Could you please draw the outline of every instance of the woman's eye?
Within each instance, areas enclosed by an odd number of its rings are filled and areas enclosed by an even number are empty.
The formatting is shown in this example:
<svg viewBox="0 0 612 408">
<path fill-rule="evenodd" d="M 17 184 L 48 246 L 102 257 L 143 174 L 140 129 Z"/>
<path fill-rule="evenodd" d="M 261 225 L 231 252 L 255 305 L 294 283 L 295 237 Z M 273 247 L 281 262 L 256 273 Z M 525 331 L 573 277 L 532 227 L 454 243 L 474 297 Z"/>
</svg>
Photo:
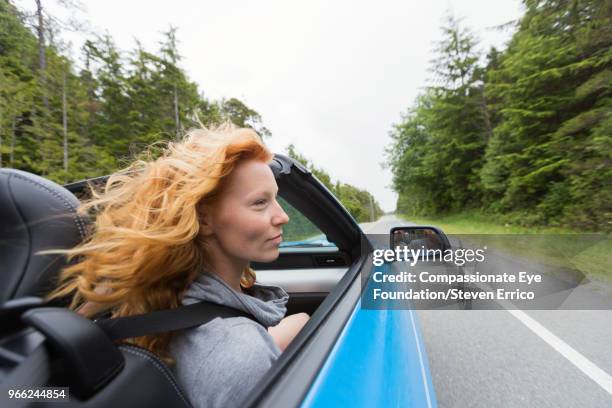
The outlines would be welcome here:
<svg viewBox="0 0 612 408">
<path fill-rule="evenodd" d="M 258 206 L 265 205 L 267 202 L 268 201 L 264 199 L 260 199 L 256 201 L 255 200 L 254 205 Z"/>
</svg>

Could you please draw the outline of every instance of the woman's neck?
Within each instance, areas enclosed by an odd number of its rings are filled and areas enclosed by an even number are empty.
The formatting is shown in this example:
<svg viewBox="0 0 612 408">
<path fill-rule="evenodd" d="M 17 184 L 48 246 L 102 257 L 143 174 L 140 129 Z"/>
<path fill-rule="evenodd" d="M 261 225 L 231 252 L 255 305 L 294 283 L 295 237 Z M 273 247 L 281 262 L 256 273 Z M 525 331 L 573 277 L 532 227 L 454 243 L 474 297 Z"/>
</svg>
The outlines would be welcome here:
<svg viewBox="0 0 612 408">
<path fill-rule="evenodd" d="M 211 258 L 209 261 L 210 272 L 214 273 L 218 276 L 233 289 L 238 292 L 242 292 L 240 282 L 244 271 L 250 264 L 246 261 L 232 258 L 217 248 L 210 251 Z"/>
<path fill-rule="evenodd" d="M 212 272 L 218 276 L 233 289 L 241 294 L 242 290 L 240 284 L 242 273 L 238 274 L 235 272 L 221 266 L 213 266 Z"/>
</svg>

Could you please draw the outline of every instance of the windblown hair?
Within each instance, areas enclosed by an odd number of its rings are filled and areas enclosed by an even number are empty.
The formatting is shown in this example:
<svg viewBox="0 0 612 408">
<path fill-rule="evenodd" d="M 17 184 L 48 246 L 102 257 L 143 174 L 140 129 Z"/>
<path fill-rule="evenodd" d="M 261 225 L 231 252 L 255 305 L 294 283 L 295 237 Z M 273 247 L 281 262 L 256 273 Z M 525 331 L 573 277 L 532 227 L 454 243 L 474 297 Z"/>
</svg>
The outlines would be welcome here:
<svg viewBox="0 0 612 408">
<path fill-rule="evenodd" d="M 181 304 L 181 298 L 188 286 L 207 265 L 206 239 L 200 234 L 200 220 L 204 205 L 214 205 L 231 173 L 239 162 L 252 159 L 268 163 L 273 156 L 254 131 L 225 124 L 217 128 L 190 130 L 182 141 L 168 144 L 159 158 L 148 161 L 136 161 L 126 169 L 111 176 L 104 187 L 98 191 L 92 186 L 92 198 L 78 209 L 82 213 L 93 213 L 95 220 L 91 234 L 82 244 L 65 252 L 73 264 L 62 271 L 58 288 L 49 295 L 48 299 L 72 297 L 71 308 L 89 317 L 108 312 L 114 317 L 141 314 L 157 310 L 175 308 Z M 167 352 L 172 333 L 132 338 L 132 342 L 153 352 L 166 360 L 172 361 Z M 247 289 L 256 281 L 254 271 L 247 267 L 241 279 L 241 285 Z"/>
</svg>

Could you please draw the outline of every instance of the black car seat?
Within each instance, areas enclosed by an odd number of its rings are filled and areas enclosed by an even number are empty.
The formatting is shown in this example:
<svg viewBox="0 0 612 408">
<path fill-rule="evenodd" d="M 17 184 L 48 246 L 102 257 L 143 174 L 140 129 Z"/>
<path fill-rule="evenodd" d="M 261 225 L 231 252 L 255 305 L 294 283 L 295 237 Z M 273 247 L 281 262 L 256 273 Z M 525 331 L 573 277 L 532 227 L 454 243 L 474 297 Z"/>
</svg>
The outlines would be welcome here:
<svg viewBox="0 0 612 408">
<path fill-rule="evenodd" d="M 55 283 L 60 270 L 66 264 L 62 255 L 37 255 L 38 251 L 53 249 L 64 249 L 73 247 L 86 237 L 86 221 L 75 213 L 80 201 L 75 196 L 62 187 L 41 177 L 20 170 L 1 168 L 0 176 L 0 303 L 10 299 L 28 296 L 41 296 L 49 292 Z"/>
<path fill-rule="evenodd" d="M 70 387 L 70 401 L 57 404 L 62 407 L 106 407 L 111 406 L 190 407 L 190 403 L 180 389 L 170 370 L 158 357 L 144 349 L 127 345 L 116 346 L 96 324 L 69 310 L 55 307 L 33 307 L 23 319 L 30 327 L 10 334 L 4 321 L 0 323 L 0 385 L 38 386 L 48 385 L 49 381 L 30 383 L 47 369 L 52 385 Z M 11 314 L 3 311 L 14 309 L 25 296 L 39 296 L 51 289 L 61 268 L 66 265 L 62 255 L 36 255 L 39 250 L 69 248 L 79 243 L 86 235 L 86 220 L 76 214 L 78 199 L 63 187 L 43 178 L 23 171 L 3 168 L 0 172 L 0 306 L 0 320 Z M 28 374 L 24 369 L 24 361 L 33 361 L 33 357 L 38 359 Z"/>
</svg>

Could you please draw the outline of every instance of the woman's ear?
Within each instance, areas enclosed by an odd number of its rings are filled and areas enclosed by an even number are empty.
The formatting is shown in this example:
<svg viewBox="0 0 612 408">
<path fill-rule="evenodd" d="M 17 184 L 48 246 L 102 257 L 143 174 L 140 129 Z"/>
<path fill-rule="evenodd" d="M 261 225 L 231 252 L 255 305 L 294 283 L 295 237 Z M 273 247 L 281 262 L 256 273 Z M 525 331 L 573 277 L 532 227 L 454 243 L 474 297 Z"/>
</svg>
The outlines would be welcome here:
<svg viewBox="0 0 612 408">
<path fill-rule="evenodd" d="M 200 235 L 205 236 L 209 236 L 213 234 L 213 229 L 211 209 L 207 207 L 201 206 L 198 211 L 198 215 L 200 226 Z"/>
</svg>

